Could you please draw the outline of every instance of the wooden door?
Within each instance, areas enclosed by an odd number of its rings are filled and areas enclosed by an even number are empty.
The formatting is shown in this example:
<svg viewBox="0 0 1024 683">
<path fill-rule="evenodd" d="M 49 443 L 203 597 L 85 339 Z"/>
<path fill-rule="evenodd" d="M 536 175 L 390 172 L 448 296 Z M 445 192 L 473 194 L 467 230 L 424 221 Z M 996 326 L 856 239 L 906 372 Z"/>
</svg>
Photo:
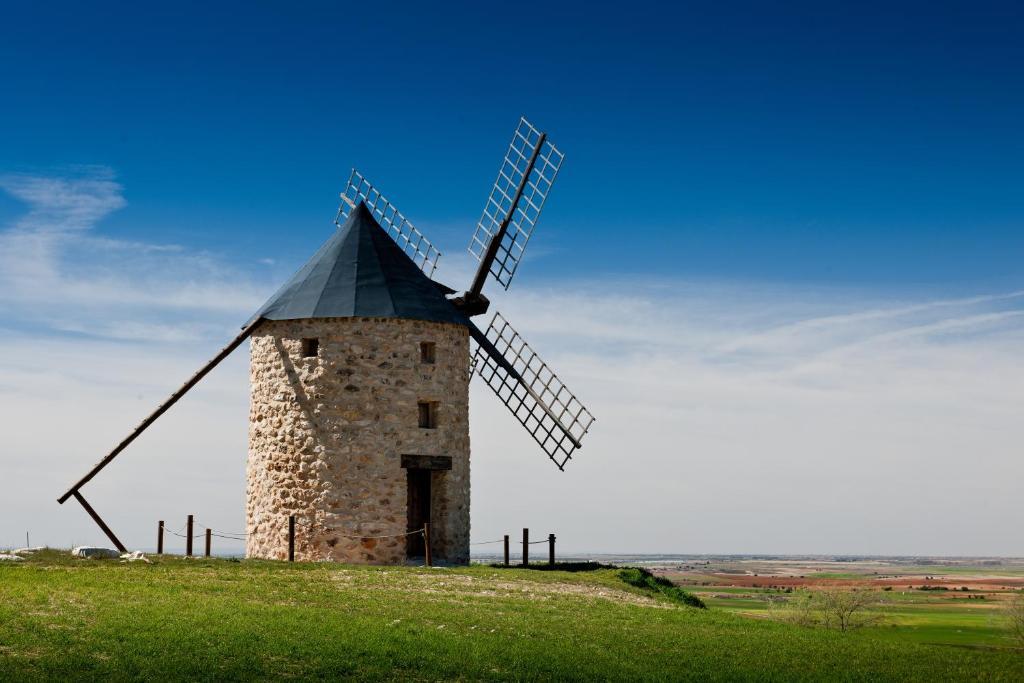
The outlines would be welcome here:
<svg viewBox="0 0 1024 683">
<path fill-rule="evenodd" d="M 430 523 L 431 501 L 431 481 L 432 471 L 427 469 L 409 468 L 407 472 L 408 492 L 408 531 L 416 531 L 422 529 L 425 523 Z M 407 557 L 423 557 L 425 553 L 424 539 L 422 534 L 412 534 L 407 537 Z"/>
</svg>

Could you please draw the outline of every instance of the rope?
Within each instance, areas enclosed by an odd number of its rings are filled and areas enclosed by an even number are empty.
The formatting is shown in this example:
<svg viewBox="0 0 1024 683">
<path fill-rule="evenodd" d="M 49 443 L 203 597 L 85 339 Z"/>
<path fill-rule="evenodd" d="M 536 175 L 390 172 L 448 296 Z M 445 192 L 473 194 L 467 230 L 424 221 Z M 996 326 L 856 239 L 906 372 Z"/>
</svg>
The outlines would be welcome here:
<svg viewBox="0 0 1024 683">
<path fill-rule="evenodd" d="M 181 538 L 188 538 L 188 536 L 171 531 L 170 533 Z M 198 535 L 193 535 L 192 538 L 195 539 L 202 538 L 202 534 Z"/>
<path fill-rule="evenodd" d="M 384 535 L 372 536 L 336 534 L 338 533 L 331 529 L 325 529 L 326 532 L 335 533 L 335 534 L 344 538 L 369 539 L 380 539 L 402 537 L 418 534 L 422 534 L 425 533 L 425 529 L 421 529 L 400 534 Z"/>
<path fill-rule="evenodd" d="M 470 543 L 470 545 L 481 545 L 486 544 L 503 543 L 505 539 L 497 539 L 499 540 L 490 541 L 486 541 L 480 542 Z"/>
<path fill-rule="evenodd" d="M 386 535 L 360 535 L 342 534 L 331 528 L 324 528 L 322 532 L 333 533 L 343 538 L 364 539 L 380 539 L 404 537 L 419 534 L 424 534 L 426 529 L 420 529 L 403 533 Z M 308 521 L 296 518 L 296 526 L 300 525 L 313 531 L 317 520 Z"/>
<path fill-rule="evenodd" d="M 532 545 L 536 544 L 547 543 L 549 542 L 548 539 L 542 539 L 544 540 L 532 541 L 528 542 L 528 545 Z"/>
<path fill-rule="evenodd" d="M 364 539 L 377 539 L 396 538 L 425 533 L 425 528 L 398 534 L 382 535 L 361 535 L 341 534 L 330 528 L 326 528 L 322 531 L 329 533 L 333 533 L 343 538 Z M 211 535 L 216 537 L 230 540 L 243 541 L 248 537 L 248 533 L 238 532 L 218 532 L 194 519 L 194 524 L 210 530 Z M 302 520 L 297 518 L 296 524 L 312 530 L 315 525 L 315 520 L 311 521 Z M 168 529 L 164 526 L 164 531 L 184 539 L 188 536 Z M 204 534 L 199 534 L 192 537 L 195 539 L 202 538 Z M 186 527 L 182 527 L 183 532 Z"/>
<path fill-rule="evenodd" d="M 228 532 L 224 531 L 217 533 L 213 528 L 203 524 L 196 519 L 196 523 L 206 529 L 210 529 L 212 535 L 219 536 L 223 534 L 225 538 L 229 537 L 246 537 L 249 535 L 245 532 Z M 243 540 L 239 538 L 237 540 Z"/>
</svg>

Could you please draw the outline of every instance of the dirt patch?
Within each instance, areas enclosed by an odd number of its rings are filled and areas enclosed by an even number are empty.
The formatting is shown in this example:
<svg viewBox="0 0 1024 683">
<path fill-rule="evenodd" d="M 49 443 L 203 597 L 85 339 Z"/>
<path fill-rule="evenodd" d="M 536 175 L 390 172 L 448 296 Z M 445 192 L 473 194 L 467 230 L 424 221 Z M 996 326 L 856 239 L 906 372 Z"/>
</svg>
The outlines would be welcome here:
<svg viewBox="0 0 1024 683">
<path fill-rule="evenodd" d="M 619 590 L 606 586 L 584 583 L 556 582 L 541 582 L 478 577 L 444 573 L 432 574 L 409 573 L 395 574 L 387 572 L 362 575 L 373 579 L 366 582 L 355 580 L 353 576 L 332 575 L 332 580 L 345 585 L 358 585 L 369 590 L 406 590 L 420 593 L 458 597 L 503 598 L 512 597 L 535 601 L 540 601 L 569 596 L 593 600 L 603 600 L 646 607 L 675 609 L 674 605 L 625 590 Z"/>
</svg>

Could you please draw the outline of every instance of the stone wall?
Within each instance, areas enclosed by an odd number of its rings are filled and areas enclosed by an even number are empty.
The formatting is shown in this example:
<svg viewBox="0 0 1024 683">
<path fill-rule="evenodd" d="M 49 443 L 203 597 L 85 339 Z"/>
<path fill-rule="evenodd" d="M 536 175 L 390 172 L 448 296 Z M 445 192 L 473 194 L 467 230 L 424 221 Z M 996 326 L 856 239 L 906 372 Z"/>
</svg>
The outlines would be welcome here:
<svg viewBox="0 0 1024 683">
<path fill-rule="evenodd" d="M 468 330 L 461 325 L 386 318 L 337 318 L 263 322 L 251 337 L 251 386 L 249 454 L 247 470 L 247 557 L 286 558 L 288 515 L 298 515 L 296 559 L 367 563 L 401 563 L 406 561 L 406 538 L 366 538 L 407 532 L 407 478 L 401 463 L 401 454 L 451 456 L 452 470 L 432 474 L 431 547 L 435 558 L 453 563 L 469 562 L 469 533 Z M 435 429 L 419 428 L 418 402 L 437 402 L 437 424 Z M 433 364 L 421 362 L 420 342 L 435 342 L 436 358 Z M 318 339 L 317 357 L 303 357 L 303 339 Z"/>
</svg>

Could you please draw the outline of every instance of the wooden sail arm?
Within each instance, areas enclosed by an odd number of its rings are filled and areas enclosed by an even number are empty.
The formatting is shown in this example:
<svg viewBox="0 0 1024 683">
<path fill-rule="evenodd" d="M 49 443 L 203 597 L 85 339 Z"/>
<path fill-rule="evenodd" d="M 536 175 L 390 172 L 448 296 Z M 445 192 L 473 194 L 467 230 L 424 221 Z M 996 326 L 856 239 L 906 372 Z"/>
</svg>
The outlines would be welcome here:
<svg viewBox="0 0 1024 683">
<path fill-rule="evenodd" d="M 253 333 L 256 327 L 262 322 L 264 318 L 257 318 L 245 326 L 239 334 L 166 400 L 162 403 L 148 416 L 125 438 L 84 476 L 56 500 L 62 504 L 74 495 L 82 503 L 82 499 L 77 494 L 78 490 L 104 468 L 152 424 Z M 94 512 L 87 508 L 91 516 L 98 520 Z M 102 528 L 109 533 L 99 521 Z"/>
<path fill-rule="evenodd" d="M 541 133 L 537 141 L 522 177 L 513 197 L 509 208 L 498 229 L 491 238 L 480 262 L 472 284 L 466 295 L 466 300 L 472 300 L 480 296 L 503 239 L 514 216 L 542 148 L 547 138 L 547 133 Z"/>
<path fill-rule="evenodd" d="M 532 389 L 530 385 L 517 369 L 501 353 L 484 332 L 470 321 L 468 327 L 472 337 L 494 362 L 520 384 L 537 405 L 554 423 L 565 435 L 576 448 L 582 448 L 582 444 L 562 422 L 546 402 Z"/>
</svg>

